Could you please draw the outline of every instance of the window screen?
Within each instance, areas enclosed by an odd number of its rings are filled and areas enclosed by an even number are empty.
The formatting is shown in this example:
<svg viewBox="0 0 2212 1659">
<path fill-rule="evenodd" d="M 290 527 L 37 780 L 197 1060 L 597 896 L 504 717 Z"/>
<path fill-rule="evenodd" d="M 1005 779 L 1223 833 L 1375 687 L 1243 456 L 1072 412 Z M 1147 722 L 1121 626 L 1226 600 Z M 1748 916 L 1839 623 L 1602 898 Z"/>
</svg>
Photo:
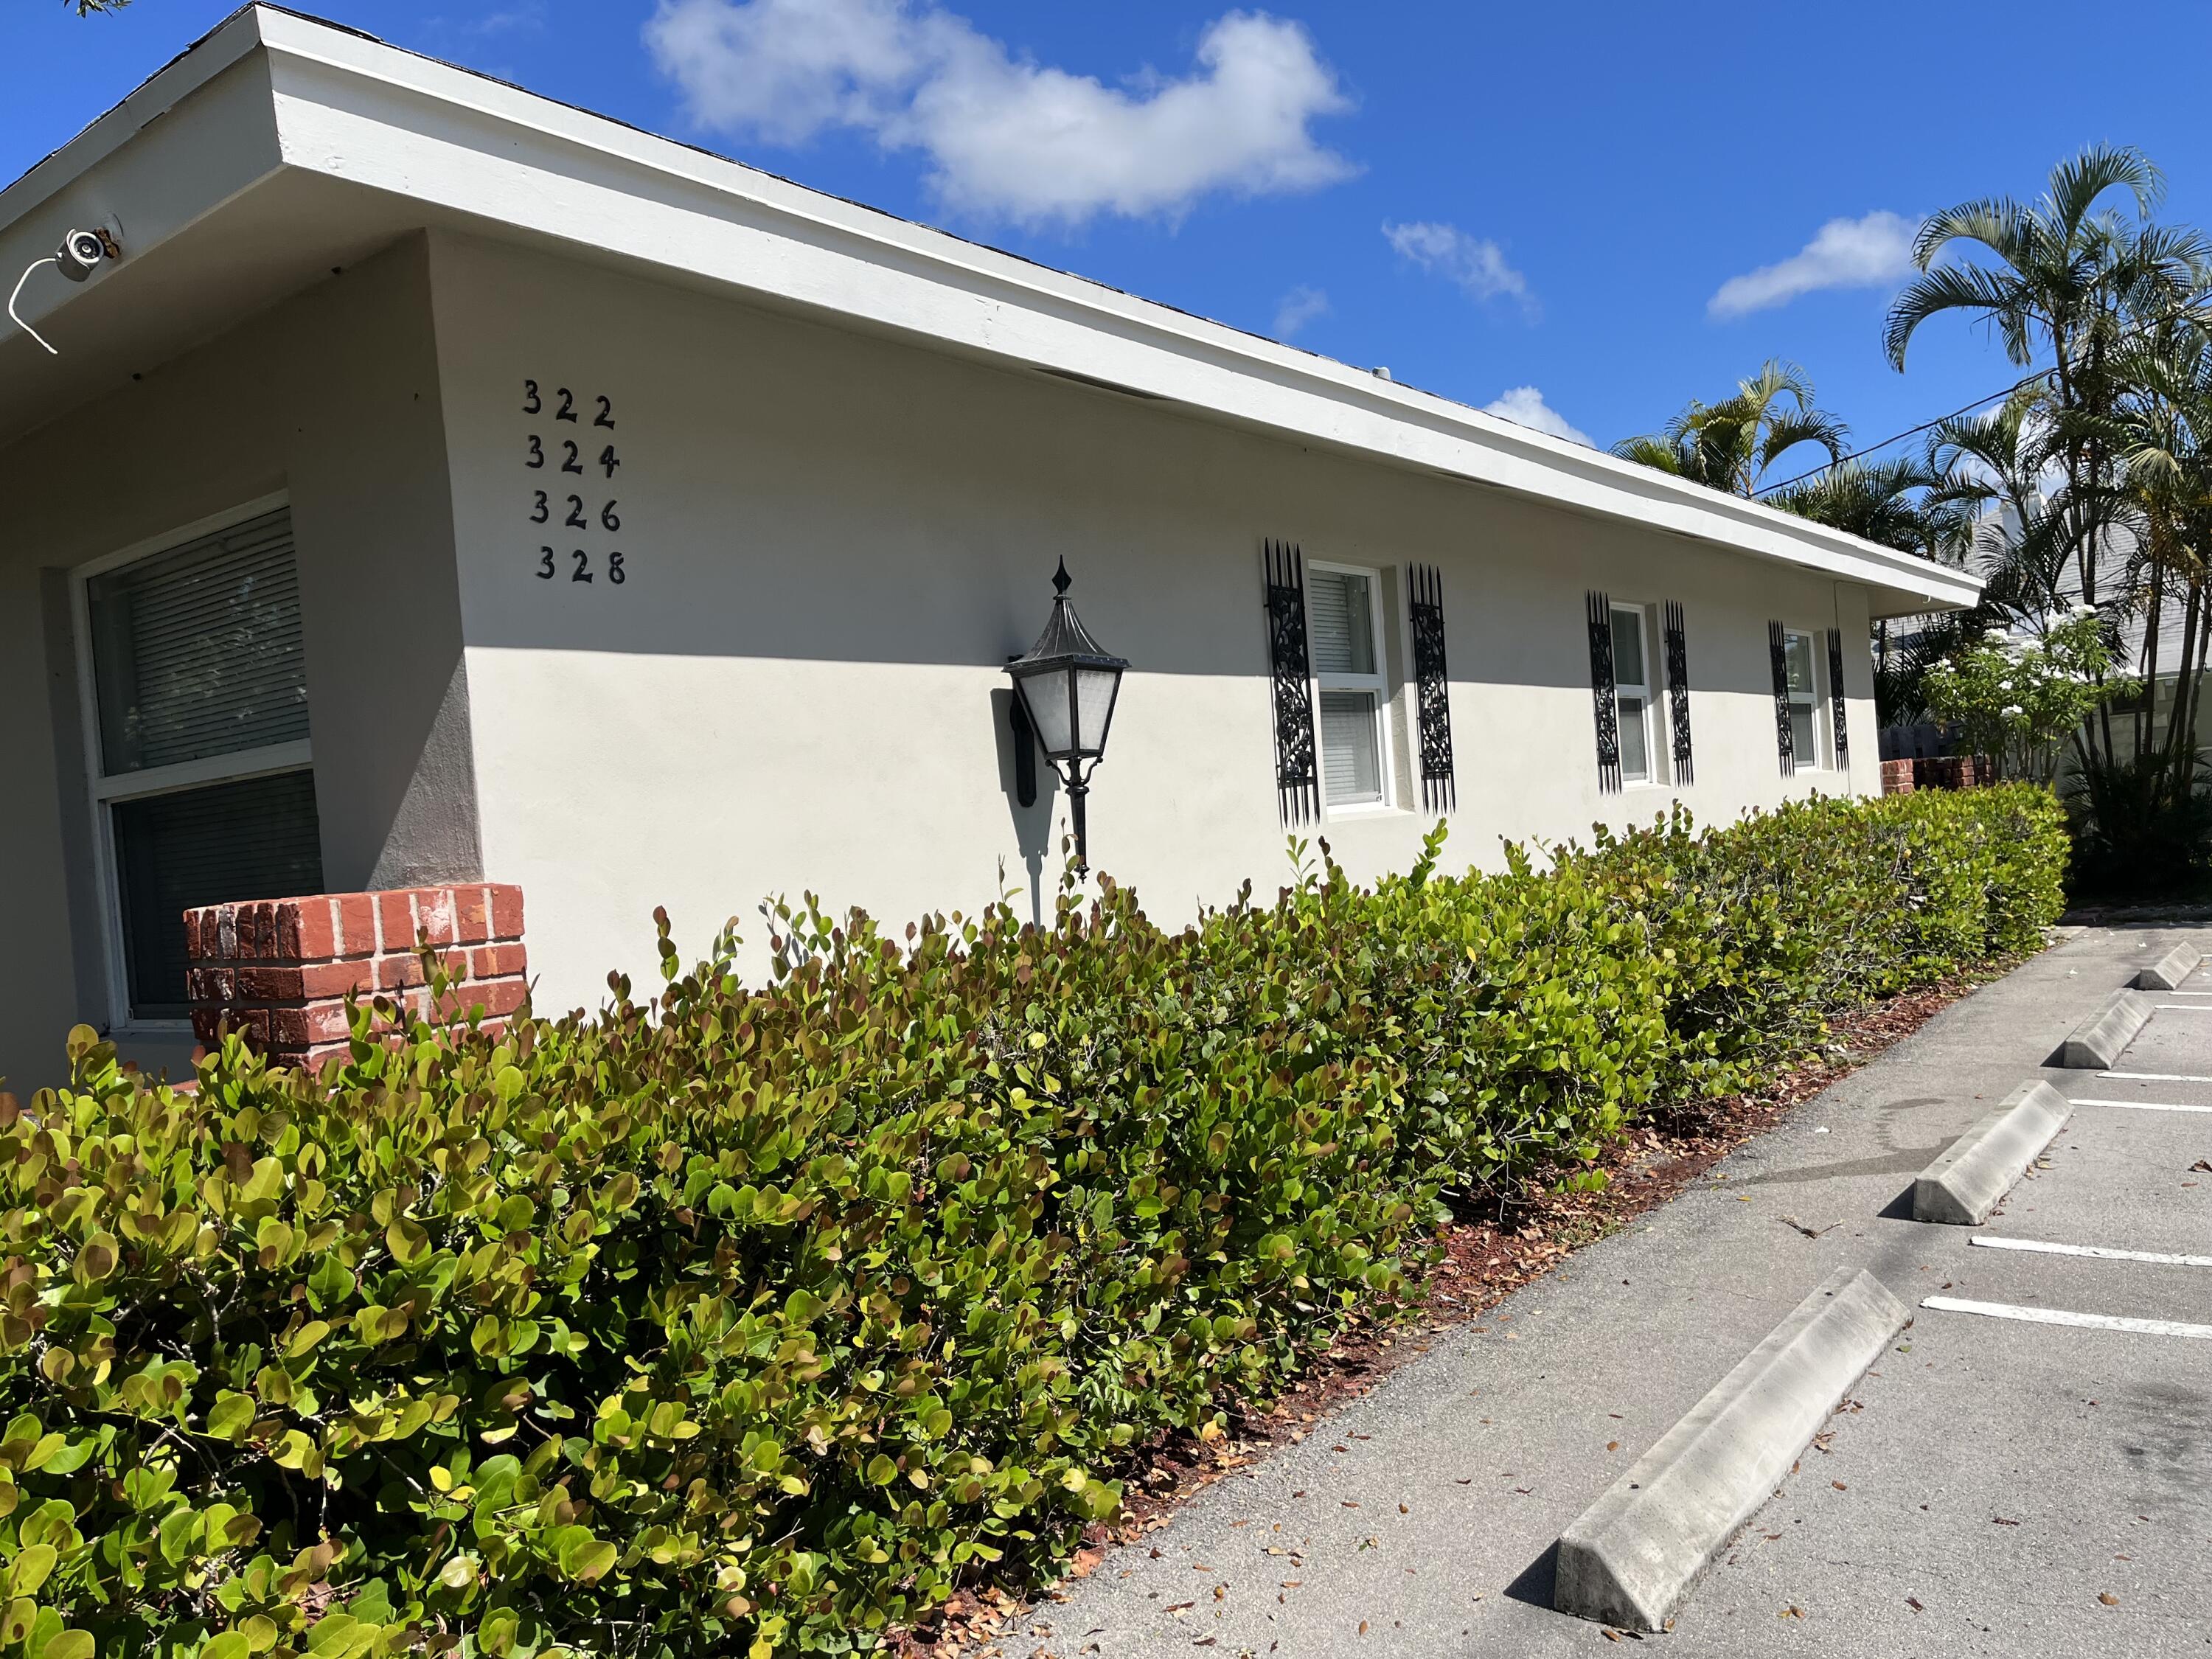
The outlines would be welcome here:
<svg viewBox="0 0 2212 1659">
<path fill-rule="evenodd" d="M 301 770 L 119 801 L 112 807 L 131 1013 L 135 1018 L 181 1018 L 187 1014 L 183 910 L 201 905 L 313 894 L 322 889 L 319 832 L 312 772 Z"/>
<path fill-rule="evenodd" d="M 1386 800 L 1381 714 L 1386 693 L 1377 659 L 1376 580 L 1370 573 L 1313 568 L 1308 571 L 1308 601 L 1324 801 L 1331 807 L 1382 804 Z"/>
<path fill-rule="evenodd" d="M 1327 803 L 1333 806 L 1379 802 L 1382 799 L 1376 696 L 1372 692 L 1322 690 L 1319 695 L 1324 793 Z"/>
<path fill-rule="evenodd" d="M 1818 755 L 1815 708 L 1817 699 L 1813 641 L 1810 635 L 1793 632 L 1786 635 L 1785 668 L 1794 763 L 1802 769 L 1818 765 Z"/>
<path fill-rule="evenodd" d="M 1376 673 L 1370 579 L 1360 574 L 1316 569 L 1308 573 L 1308 595 L 1314 672 L 1318 675 Z"/>
<path fill-rule="evenodd" d="M 308 736 L 300 606 L 289 512 L 282 510 L 89 579 L 88 596 L 99 707 L 101 769 L 107 776 L 273 745 Z"/>
</svg>

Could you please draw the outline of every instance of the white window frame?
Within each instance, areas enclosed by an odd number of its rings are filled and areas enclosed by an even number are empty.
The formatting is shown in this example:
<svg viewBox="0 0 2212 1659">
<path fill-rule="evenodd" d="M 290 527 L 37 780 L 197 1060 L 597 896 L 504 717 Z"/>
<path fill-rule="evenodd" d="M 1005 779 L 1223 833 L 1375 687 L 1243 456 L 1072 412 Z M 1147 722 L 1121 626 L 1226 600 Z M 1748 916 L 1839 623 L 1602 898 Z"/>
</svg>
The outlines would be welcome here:
<svg viewBox="0 0 2212 1659">
<path fill-rule="evenodd" d="M 89 582 L 94 577 L 289 506 L 289 491 L 279 491 L 141 540 L 72 568 L 70 583 L 84 770 L 88 783 L 102 975 L 108 1001 L 107 1035 L 171 1036 L 191 1031 L 190 1019 L 135 1018 L 131 1014 L 125 940 L 112 808 L 119 802 L 165 794 L 216 782 L 236 781 L 313 768 L 312 742 L 306 738 L 108 776 L 105 771 L 89 605 Z"/>
<path fill-rule="evenodd" d="M 1614 696 L 1617 726 L 1627 723 L 1620 703 L 1623 692 L 1641 696 L 1643 708 L 1640 722 L 1644 734 L 1646 769 L 1642 775 L 1632 775 L 1626 771 L 1625 750 L 1621 778 L 1624 788 L 1664 787 L 1667 781 L 1661 771 L 1661 751 L 1653 711 L 1651 633 L 1648 605 L 1638 603 L 1610 599 L 1610 624 L 1623 613 L 1633 614 L 1644 672 L 1644 680 L 1632 684 L 1620 680 L 1616 649 Z"/>
<path fill-rule="evenodd" d="M 1811 759 L 1794 761 L 1796 770 L 1826 770 L 1826 745 L 1823 738 L 1821 715 L 1823 668 L 1818 632 L 1784 628 L 1785 686 L 1787 683 L 1787 657 L 1794 641 L 1804 641 L 1812 684 L 1806 693 L 1785 690 L 1785 702 L 1793 706 L 1801 704 L 1808 708 L 1812 752 Z"/>
<path fill-rule="evenodd" d="M 1375 816 L 1396 811 L 1395 761 L 1391 741 L 1392 708 L 1383 617 L 1387 591 L 1380 568 L 1326 560 L 1308 561 L 1308 571 L 1362 577 L 1369 584 L 1372 659 L 1376 671 L 1370 674 L 1323 673 L 1315 669 L 1311 680 L 1316 764 L 1325 817 L 1332 819 Z M 1378 769 L 1379 799 L 1333 805 L 1327 802 L 1327 761 L 1321 720 L 1321 691 L 1364 691 L 1373 693 Z"/>
</svg>

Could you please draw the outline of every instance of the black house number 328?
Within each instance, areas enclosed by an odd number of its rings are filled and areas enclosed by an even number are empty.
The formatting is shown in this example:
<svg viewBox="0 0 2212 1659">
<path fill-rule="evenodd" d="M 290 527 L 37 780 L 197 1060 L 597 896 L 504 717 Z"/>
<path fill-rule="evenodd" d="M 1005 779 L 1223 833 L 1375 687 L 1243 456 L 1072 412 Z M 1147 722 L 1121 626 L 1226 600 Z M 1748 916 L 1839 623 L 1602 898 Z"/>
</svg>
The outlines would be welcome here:
<svg viewBox="0 0 2212 1659">
<path fill-rule="evenodd" d="M 592 564 L 590 556 L 585 550 L 574 549 L 565 556 L 568 562 L 568 580 L 573 582 L 592 583 L 598 575 Z M 553 580 L 560 574 L 561 557 L 550 545 L 542 545 L 536 574 L 542 580 Z M 623 553 L 617 550 L 609 552 L 605 556 L 605 573 L 610 583 L 619 586 L 627 580 Z"/>
<path fill-rule="evenodd" d="M 525 379 L 520 409 L 524 415 L 545 417 L 547 428 L 526 434 L 523 465 L 541 477 L 548 487 L 532 489 L 528 522 L 586 532 L 597 530 L 612 536 L 622 529 L 618 500 L 611 495 L 584 494 L 595 481 L 603 489 L 611 485 L 623 462 L 612 440 L 588 434 L 592 428 L 609 434 L 617 427 L 611 398 L 603 393 L 580 396 L 567 386 L 544 387 L 537 379 Z M 611 549 L 596 556 L 591 549 L 540 544 L 534 574 L 540 580 L 595 585 L 603 576 L 609 586 L 621 586 L 628 580 L 623 553 Z M 571 492 L 562 475 L 586 480 Z M 563 434 L 562 425 L 574 428 L 576 435 Z"/>
</svg>

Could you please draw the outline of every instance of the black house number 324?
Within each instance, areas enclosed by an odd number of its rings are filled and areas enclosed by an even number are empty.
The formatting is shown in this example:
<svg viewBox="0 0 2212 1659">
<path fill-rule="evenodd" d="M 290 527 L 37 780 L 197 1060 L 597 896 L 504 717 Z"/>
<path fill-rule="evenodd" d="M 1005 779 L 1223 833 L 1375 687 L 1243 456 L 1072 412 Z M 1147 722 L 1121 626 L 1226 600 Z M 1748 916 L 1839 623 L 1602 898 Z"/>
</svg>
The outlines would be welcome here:
<svg viewBox="0 0 2212 1659">
<path fill-rule="evenodd" d="M 579 394 L 568 386 L 544 387 L 537 379 L 525 379 L 520 412 L 544 419 L 545 426 L 526 434 L 522 465 L 534 474 L 527 516 L 530 525 L 615 536 L 622 528 L 618 499 L 612 492 L 622 460 L 611 434 L 617 428 L 611 399 L 605 394 Z M 609 586 L 622 586 L 628 579 L 623 551 L 540 544 L 534 574 L 541 580 L 596 585 L 603 576 Z M 582 481 L 571 489 L 567 481 L 570 477 Z"/>
</svg>

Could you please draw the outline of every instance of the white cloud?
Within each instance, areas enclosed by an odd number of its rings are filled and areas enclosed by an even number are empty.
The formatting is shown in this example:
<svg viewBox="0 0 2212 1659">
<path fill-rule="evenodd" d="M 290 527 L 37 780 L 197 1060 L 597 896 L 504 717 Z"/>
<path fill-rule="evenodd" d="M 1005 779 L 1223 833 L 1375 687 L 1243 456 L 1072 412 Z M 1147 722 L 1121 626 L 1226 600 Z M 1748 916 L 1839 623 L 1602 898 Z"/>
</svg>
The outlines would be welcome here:
<svg viewBox="0 0 2212 1659">
<path fill-rule="evenodd" d="M 1310 323 L 1328 313 L 1330 307 L 1326 291 L 1309 285 L 1299 285 L 1288 291 L 1280 301 L 1274 319 L 1273 331 L 1276 337 L 1287 341 Z"/>
<path fill-rule="evenodd" d="M 1486 412 L 1528 428 L 1592 447 L 1593 441 L 1547 404 L 1539 388 L 1531 385 L 1510 388 L 1485 407 Z"/>
<path fill-rule="evenodd" d="M 1478 301 L 1507 295 L 1534 309 L 1524 276 L 1508 263 L 1499 244 L 1488 239 L 1476 237 L 1449 224 L 1432 222 L 1384 222 L 1382 232 L 1397 253 L 1425 270 L 1449 279 Z"/>
<path fill-rule="evenodd" d="M 521 30 L 534 30 L 542 27 L 546 20 L 543 0 L 523 0 L 522 3 L 486 13 L 468 26 L 471 32 L 486 37 Z"/>
<path fill-rule="evenodd" d="M 1023 58 L 931 0 L 661 0 L 644 33 L 655 63 L 681 89 L 690 117 L 701 125 L 793 147 L 834 127 L 862 131 L 887 150 L 917 150 L 930 160 L 929 186 L 948 208 L 976 216 L 1076 226 L 1100 213 L 1176 217 L 1209 192 L 1255 196 L 1312 190 L 1352 176 L 1352 164 L 1315 141 L 1310 123 L 1351 106 L 1304 27 L 1258 12 L 1230 11 L 1200 33 L 1193 72 L 1178 79 L 1148 71 L 1121 88 Z"/>
<path fill-rule="evenodd" d="M 1894 213 L 1878 210 L 1856 219 L 1839 218 L 1828 221 L 1796 255 L 1727 280 L 1711 297 L 1707 308 L 1714 317 L 1730 318 L 1784 304 L 1806 293 L 1832 289 L 1884 286 L 1899 281 L 1911 270 L 1915 222 Z"/>
</svg>

